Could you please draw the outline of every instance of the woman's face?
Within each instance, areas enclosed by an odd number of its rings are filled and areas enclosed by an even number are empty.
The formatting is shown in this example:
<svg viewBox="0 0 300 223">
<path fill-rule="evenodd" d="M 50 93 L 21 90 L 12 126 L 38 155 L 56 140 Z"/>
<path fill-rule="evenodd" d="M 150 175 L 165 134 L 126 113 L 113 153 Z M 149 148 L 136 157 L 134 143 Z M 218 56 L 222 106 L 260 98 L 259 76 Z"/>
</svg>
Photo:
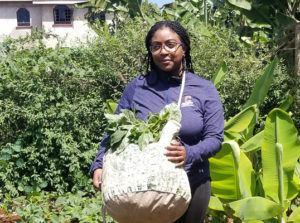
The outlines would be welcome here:
<svg viewBox="0 0 300 223">
<path fill-rule="evenodd" d="M 155 32 L 151 40 L 151 46 L 154 48 L 158 48 L 160 49 L 153 51 L 152 49 L 152 55 L 153 61 L 157 67 L 164 71 L 169 72 L 174 75 L 179 75 L 182 67 L 182 59 L 186 50 L 184 46 L 181 44 L 177 44 L 182 42 L 181 41 L 179 35 L 169 28 L 167 27 L 163 27 Z M 169 52 L 165 49 L 169 46 L 173 47 L 175 45 L 176 52 Z M 161 46 L 161 48 L 158 47 Z"/>
</svg>

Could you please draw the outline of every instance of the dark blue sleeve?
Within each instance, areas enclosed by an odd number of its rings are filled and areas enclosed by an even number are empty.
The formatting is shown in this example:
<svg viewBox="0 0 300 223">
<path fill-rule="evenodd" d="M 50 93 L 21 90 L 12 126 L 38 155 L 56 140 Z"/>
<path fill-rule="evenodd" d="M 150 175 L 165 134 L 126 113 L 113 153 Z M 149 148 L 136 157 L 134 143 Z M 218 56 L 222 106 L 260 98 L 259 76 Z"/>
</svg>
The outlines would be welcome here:
<svg viewBox="0 0 300 223">
<path fill-rule="evenodd" d="M 186 149 L 186 163 L 202 162 L 207 159 L 213 156 L 221 149 L 223 138 L 224 124 L 223 109 L 221 101 L 218 93 L 216 89 L 211 85 L 207 90 L 207 95 L 204 100 L 202 104 L 204 109 L 203 120 L 203 133 L 201 139 L 198 143 L 191 145 L 187 143 L 183 143 Z"/>
<path fill-rule="evenodd" d="M 123 109 L 128 109 L 132 110 L 132 99 L 134 94 L 135 88 L 136 79 L 131 82 L 128 85 L 125 89 L 120 100 L 117 108 L 115 112 L 115 114 L 121 113 L 120 112 L 120 110 Z M 105 133 L 102 139 L 101 143 L 99 147 L 98 153 L 92 164 L 90 168 L 90 172 L 92 173 L 97 169 L 101 169 L 103 164 L 103 158 L 105 151 L 106 144 L 109 139 L 107 134 Z"/>
</svg>

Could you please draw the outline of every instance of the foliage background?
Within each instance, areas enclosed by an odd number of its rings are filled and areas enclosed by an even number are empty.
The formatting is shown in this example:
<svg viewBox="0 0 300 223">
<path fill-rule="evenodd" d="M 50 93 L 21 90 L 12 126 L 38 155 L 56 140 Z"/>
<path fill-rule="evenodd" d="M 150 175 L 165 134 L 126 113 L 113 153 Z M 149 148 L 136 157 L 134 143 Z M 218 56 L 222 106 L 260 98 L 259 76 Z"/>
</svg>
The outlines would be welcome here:
<svg viewBox="0 0 300 223">
<path fill-rule="evenodd" d="M 96 27 L 98 38 L 93 41 L 75 48 L 65 48 L 58 44 L 56 48 L 46 48 L 42 40 L 48 36 L 40 32 L 19 40 L 8 39 L 0 45 L 0 164 L 0 199 L 4 199 L 4 194 L 9 194 L 14 197 L 27 193 L 37 193 L 42 190 L 55 191 L 59 193 L 83 191 L 89 192 L 93 191 L 89 172 L 89 168 L 96 154 L 106 123 L 103 115 L 105 111 L 105 101 L 111 98 L 117 102 L 127 83 L 139 74 L 145 64 L 143 62 L 145 53 L 144 40 L 151 25 L 138 16 L 134 19 L 128 19 L 119 25 L 117 32 L 112 35 L 106 26 Z M 255 80 L 262 74 L 265 66 L 273 56 L 273 48 L 260 45 L 251 45 L 241 42 L 238 35 L 229 29 L 208 26 L 204 30 L 202 26 L 188 29 L 191 38 L 192 56 L 195 73 L 206 79 L 210 79 L 214 75 L 222 61 L 226 62 L 229 70 L 219 89 L 223 104 L 226 119 L 238 113 L 243 105 L 249 97 Z M 289 76 L 283 62 L 275 70 L 275 78 L 268 96 L 260 109 L 262 118 L 274 107 L 278 107 L 285 98 L 289 90 L 293 91 L 295 80 Z M 299 130 L 300 124 L 300 110 L 293 110 L 293 118 Z M 295 97 L 295 106 L 299 105 L 299 98 Z"/>
</svg>

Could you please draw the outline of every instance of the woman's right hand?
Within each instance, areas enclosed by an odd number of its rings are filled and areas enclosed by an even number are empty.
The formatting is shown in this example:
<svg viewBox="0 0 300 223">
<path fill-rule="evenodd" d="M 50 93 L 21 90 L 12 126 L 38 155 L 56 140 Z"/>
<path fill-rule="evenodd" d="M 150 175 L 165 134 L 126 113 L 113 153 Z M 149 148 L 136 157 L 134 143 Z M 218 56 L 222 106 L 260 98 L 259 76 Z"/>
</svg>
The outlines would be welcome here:
<svg viewBox="0 0 300 223">
<path fill-rule="evenodd" d="M 102 176 L 102 169 L 96 169 L 93 174 L 93 185 L 96 189 L 100 191 L 101 190 Z"/>
</svg>

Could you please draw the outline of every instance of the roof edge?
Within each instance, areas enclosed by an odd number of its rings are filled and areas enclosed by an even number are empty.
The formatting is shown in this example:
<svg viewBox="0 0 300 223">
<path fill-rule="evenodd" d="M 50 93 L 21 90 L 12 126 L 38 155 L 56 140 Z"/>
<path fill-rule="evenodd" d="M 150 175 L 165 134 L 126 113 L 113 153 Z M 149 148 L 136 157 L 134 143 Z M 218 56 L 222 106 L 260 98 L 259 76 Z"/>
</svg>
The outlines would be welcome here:
<svg viewBox="0 0 300 223">
<path fill-rule="evenodd" d="M 83 0 L 32 0 L 32 3 L 35 4 L 75 4 L 80 3 L 87 2 L 89 1 Z"/>
</svg>

